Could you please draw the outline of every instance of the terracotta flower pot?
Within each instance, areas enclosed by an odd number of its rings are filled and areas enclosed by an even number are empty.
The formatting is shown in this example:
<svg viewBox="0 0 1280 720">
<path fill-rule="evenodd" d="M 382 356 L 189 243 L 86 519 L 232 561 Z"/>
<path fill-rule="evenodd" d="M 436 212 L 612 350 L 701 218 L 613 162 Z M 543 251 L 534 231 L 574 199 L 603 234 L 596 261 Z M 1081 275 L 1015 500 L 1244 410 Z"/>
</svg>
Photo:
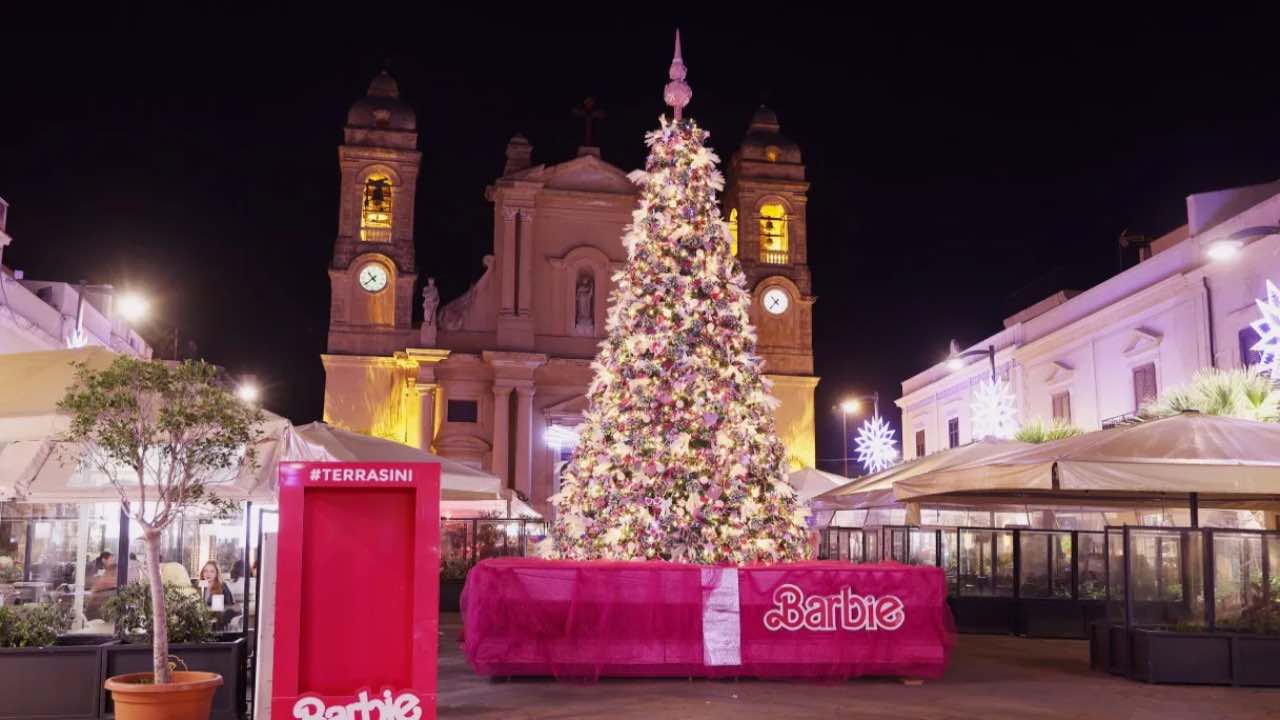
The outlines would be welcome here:
<svg viewBox="0 0 1280 720">
<path fill-rule="evenodd" d="M 209 720 L 214 692 L 223 684 L 223 677 L 215 673 L 190 671 L 173 671 L 172 682 L 167 684 L 156 684 L 152 682 L 153 673 L 130 673 L 109 678 L 105 683 L 105 688 L 112 693 L 115 709 L 115 717 L 119 720 Z"/>
</svg>

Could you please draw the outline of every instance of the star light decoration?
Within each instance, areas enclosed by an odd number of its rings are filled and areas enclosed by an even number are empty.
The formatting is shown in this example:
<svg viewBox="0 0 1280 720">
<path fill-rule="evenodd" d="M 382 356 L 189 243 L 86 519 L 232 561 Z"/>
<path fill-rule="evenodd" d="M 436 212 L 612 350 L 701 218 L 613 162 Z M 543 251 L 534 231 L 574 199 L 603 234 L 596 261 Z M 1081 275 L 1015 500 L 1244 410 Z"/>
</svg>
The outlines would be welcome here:
<svg viewBox="0 0 1280 720">
<path fill-rule="evenodd" d="M 1013 437 L 1018 428 L 1014 395 L 1011 386 L 1002 379 L 985 379 L 975 390 L 971 406 L 971 415 L 974 439 L 994 438 L 1009 439 Z"/>
<path fill-rule="evenodd" d="M 869 473 L 880 472 L 892 466 L 898 457 L 894 431 L 881 416 L 876 415 L 863 423 L 855 440 L 858 460 Z"/>
<path fill-rule="evenodd" d="M 1266 299 L 1255 300 L 1262 317 L 1258 321 L 1251 322 L 1251 326 L 1259 336 L 1259 340 L 1251 349 L 1260 352 L 1262 369 L 1268 373 L 1272 379 L 1280 381 L 1280 289 L 1270 280 L 1266 280 Z"/>
</svg>

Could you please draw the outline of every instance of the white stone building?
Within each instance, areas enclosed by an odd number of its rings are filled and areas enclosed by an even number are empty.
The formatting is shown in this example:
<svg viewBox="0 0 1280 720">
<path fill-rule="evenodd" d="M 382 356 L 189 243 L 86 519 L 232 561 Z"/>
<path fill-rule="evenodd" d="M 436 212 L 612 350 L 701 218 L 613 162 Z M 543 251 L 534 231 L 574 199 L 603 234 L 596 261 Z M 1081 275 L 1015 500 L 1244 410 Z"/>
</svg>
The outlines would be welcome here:
<svg viewBox="0 0 1280 720">
<path fill-rule="evenodd" d="M 41 351 L 91 345 L 107 347 L 119 352 L 140 357 L 151 357 L 152 349 L 114 310 L 115 297 L 111 286 L 24 279 L 20 270 L 13 270 L 4 264 L 4 250 L 13 241 L 6 231 L 8 204 L 0 198 L 0 354 Z"/>
<path fill-rule="evenodd" d="M 1196 194 L 1187 198 L 1187 223 L 1152 242 L 1142 261 L 1084 292 L 1061 291 L 1005 319 L 1003 329 L 969 348 L 978 352 L 957 372 L 942 362 L 902 381 L 902 395 L 896 402 L 902 412 L 904 458 L 908 459 L 974 441 L 970 406 L 974 388 L 991 374 L 986 349 L 994 348 L 997 371 L 1013 388 L 1019 421 L 1060 418 L 1088 431 L 1136 412 L 1140 404 L 1164 389 L 1187 382 L 1195 371 L 1208 367 L 1231 368 L 1258 362 L 1251 349 L 1258 339 L 1250 324 L 1261 317 L 1254 300 L 1266 297 L 1266 280 L 1280 281 L 1280 180 L 1261 185 Z"/>
</svg>

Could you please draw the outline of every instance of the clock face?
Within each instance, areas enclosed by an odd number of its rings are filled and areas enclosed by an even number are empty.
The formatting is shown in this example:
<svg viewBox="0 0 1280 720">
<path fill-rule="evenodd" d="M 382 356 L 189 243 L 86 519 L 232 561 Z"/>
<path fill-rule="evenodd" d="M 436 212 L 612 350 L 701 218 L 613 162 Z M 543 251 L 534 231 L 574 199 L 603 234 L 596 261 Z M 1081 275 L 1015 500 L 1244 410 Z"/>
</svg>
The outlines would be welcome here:
<svg viewBox="0 0 1280 720">
<path fill-rule="evenodd" d="M 774 315 L 780 315 L 784 313 L 789 306 L 789 296 L 783 289 L 774 287 L 768 290 L 763 295 L 762 302 L 765 310 Z"/>
<path fill-rule="evenodd" d="M 361 287 L 368 292 L 373 293 L 379 292 L 386 287 L 388 280 L 388 273 L 386 267 L 380 263 L 375 262 L 371 262 L 364 265 L 358 272 L 358 281 Z"/>
</svg>

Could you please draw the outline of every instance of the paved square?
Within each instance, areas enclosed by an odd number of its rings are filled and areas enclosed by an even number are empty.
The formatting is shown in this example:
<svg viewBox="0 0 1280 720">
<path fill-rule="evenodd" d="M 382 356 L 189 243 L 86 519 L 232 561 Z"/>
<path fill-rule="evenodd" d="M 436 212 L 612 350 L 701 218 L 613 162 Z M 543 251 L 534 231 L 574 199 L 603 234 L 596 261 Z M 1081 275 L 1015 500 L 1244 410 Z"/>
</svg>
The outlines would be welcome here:
<svg viewBox="0 0 1280 720">
<path fill-rule="evenodd" d="M 789 718 L 942 719 L 1042 718 L 1168 720 L 1175 718 L 1215 719 L 1280 718 L 1280 690 L 1209 687 L 1148 685 L 1089 671 L 1086 641 L 1029 639 L 999 636 L 960 635 L 948 673 L 942 680 L 910 687 L 888 679 L 862 679 L 839 683 L 680 680 L 628 681 L 605 680 L 593 685 L 562 683 L 547 679 L 486 680 L 475 675 L 466 664 L 456 640 L 460 626 L 457 613 L 441 616 L 444 633 L 440 662 L 439 717 L 476 719 L 575 718 L 674 720 L 709 718 L 784 720 Z"/>
</svg>

